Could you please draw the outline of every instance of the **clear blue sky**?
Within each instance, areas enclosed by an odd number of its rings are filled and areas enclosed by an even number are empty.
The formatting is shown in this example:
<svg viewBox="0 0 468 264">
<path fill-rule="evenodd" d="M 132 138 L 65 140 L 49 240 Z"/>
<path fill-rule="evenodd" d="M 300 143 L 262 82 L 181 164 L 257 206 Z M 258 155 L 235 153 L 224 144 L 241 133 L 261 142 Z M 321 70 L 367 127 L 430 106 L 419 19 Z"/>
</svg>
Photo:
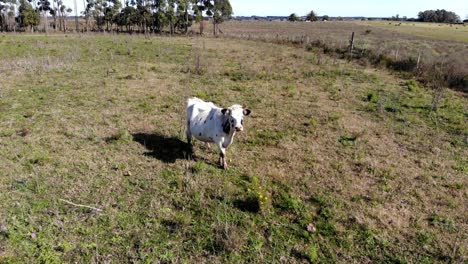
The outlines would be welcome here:
<svg viewBox="0 0 468 264">
<path fill-rule="evenodd" d="M 287 15 L 294 13 L 301 16 L 312 10 L 316 11 L 319 15 L 342 16 L 388 17 L 398 14 L 401 16 L 416 17 L 419 11 L 431 9 L 444 9 L 455 12 L 463 19 L 468 15 L 468 0 L 320 0 L 290 0 L 286 1 L 282 0 L 230 0 L 235 16 L 244 16 L 257 15 L 261 16 L 272 15 Z"/>
<path fill-rule="evenodd" d="M 246 16 L 257 15 L 261 16 L 274 15 L 279 15 L 286 16 L 292 13 L 302 16 L 312 9 L 320 15 L 343 16 L 389 17 L 398 14 L 401 16 L 416 17 L 419 11 L 431 9 L 444 9 L 455 12 L 463 19 L 468 15 L 468 0 L 320 0 L 243 0 L 230 0 L 235 16 Z M 63 0 L 66 5 L 74 9 L 73 0 Z M 83 10 L 83 0 L 77 0 L 79 13 Z"/>
</svg>

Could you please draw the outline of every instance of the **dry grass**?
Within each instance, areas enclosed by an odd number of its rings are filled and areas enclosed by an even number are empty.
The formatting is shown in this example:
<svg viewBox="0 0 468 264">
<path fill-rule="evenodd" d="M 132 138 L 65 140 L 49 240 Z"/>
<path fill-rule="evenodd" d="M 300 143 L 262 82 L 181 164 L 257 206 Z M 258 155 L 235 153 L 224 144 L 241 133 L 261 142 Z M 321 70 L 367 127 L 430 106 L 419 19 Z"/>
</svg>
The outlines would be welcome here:
<svg viewBox="0 0 468 264">
<path fill-rule="evenodd" d="M 241 40 L 201 38 L 146 38 L 138 36 L 89 36 L 40 37 L 10 36 L 0 37 L 1 41 L 20 48 L 10 47 L 0 58 L 18 66 L 0 68 L 2 74 L 0 110 L 0 225 L 0 262 L 196 262 L 377 262 L 466 262 L 467 198 L 467 98 L 452 91 L 446 91 L 436 112 L 430 111 L 432 93 L 417 84 L 391 74 L 295 47 Z M 197 143 L 191 156 L 183 137 L 184 101 L 189 96 L 198 96 L 221 105 L 242 103 L 254 111 L 228 152 L 231 169 L 223 172 L 216 164 L 217 153 Z M 45 67 L 39 63 L 44 56 L 65 67 Z M 60 199 L 99 208 L 101 212 L 64 203 Z M 41 50 L 33 49 L 37 42 L 47 43 Z M 306 231 L 311 224 L 317 228 L 315 232 Z M 77 54 L 73 60 L 67 59 L 71 53 Z"/>
<path fill-rule="evenodd" d="M 450 40 L 464 42 L 468 42 L 468 25 L 457 25 L 434 23 L 406 22 L 373 21 L 360 21 L 354 23 L 371 27 L 381 28 L 394 31 L 401 33 L 422 37 L 426 38 L 430 38 L 440 40 Z"/>
<path fill-rule="evenodd" d="M 390 29 L 381 22 L 336 22 L 331 21 L 310 23 L 300 22 L 234 21 L 230 21 L 221 26 L 224 35 L 238 38 L 260 40 L 279 43 L 299 43 L 305 46 L 319 47 L 324 49 L 327 53 L 347 54 L 347 50 L 351 33 L 355 32 L 355 50 L 353 57 L 359 59 L 364 63 L 372 63 L 376 65 L 382 65 L 392 69 L 414 73 L 421 81 L 430 82 L 435 73 L 435 67 L 442 71 L 447 85 L 466 92 L 468 88 L 468 63 L 464 58 L 468 58 L 468 33 L 462 25 L 457 29 L 451 29 L 448 25 L 443 29 L 433 30 L 424 26 L 412 26 L 412 24 L 404 23 L 400 26 L 395 26 L 395 23 L 387 22 L 393 25 Z"/>
</svg>

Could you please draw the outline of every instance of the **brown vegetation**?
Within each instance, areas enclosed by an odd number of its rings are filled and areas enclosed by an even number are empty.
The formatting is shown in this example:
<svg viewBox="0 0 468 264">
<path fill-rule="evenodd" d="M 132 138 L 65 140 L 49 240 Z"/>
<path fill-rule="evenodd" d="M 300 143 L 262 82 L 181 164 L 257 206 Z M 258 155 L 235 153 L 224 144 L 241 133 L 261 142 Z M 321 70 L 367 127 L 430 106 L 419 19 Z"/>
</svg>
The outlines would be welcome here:
<svg viewBox="0 0 468 264">
<path fill-rule="evenodd" d="M 468 91 L 468 49 L 468 43 L 449 40 L 442 40 L 402 33 L 395 31 L 348 22 L 329 22 L 301 23 L 253 21 L 231 21 L 224 24 L 222 28 L 224 36 L 280 43 L 291 43 L 298 44 L 311 49 L 319 48 L 330 55 L 337 54 L 342 58 L 351 57 L 365 63 L 370 63 L 413 74 L 422 82 L 429 83 L 436 72 L 442 71 L 441 79 L 443 84 L 465 92 Z M 352 32 L 355 32 L 354 50 L 350 57 L 348 51 L 349 41 Z"/>
</svg>

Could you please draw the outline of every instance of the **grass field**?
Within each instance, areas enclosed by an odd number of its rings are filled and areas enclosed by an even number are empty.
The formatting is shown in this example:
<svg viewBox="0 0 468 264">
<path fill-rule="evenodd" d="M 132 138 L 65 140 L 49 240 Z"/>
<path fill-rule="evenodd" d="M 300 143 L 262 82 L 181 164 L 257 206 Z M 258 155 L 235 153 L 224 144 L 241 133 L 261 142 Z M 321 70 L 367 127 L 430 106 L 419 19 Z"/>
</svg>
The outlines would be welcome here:
<svg viewBox="0 0 468 264">
<path fill-rule="evenodd" d="M 409 262 L 467 262 L 468 102 L 465 95 L 449 90 L 435 93 L 411 80 L 304 49 L 284 45 L 232 39 L 150 37 L 122 35 L 2 35 L 0 39 L 0 168 L 0 263 L 119 262 L 210 263 L 245 262 L 269 263 L 334 262 L 350 263 Z M 184 137 L 185 99 L 190 96 L 197 96 L 224 106 L 239 102 L 253 111 L 245 123 L 246 130 L 237 136 L 227 155 L 231 169 L 225 171 L 216 166 L 217 152 L 197 142 L 191 155 Z M 435 111 L 433 99 L 440 99 Z"/>
<path fill-rule="evenodd" d="M 230 21 L 221 25 L 224 36 L 245 39 L 252 39 L 278 43 L 299 43 L 305 46 L 309 43 L 313 46 L 322 48 L 327 53 L 336 53 L 341 56 L 347 53 L 350 36 L 354 31 L 354 49 L 353 58 L 378 66 L 410 72 L 421 81 L 428 83 L 441 72 L 447 85 L 464 92 L 468 92 L 468 59 L 468 33 L 467 28 L 460 25 L 453 26 L 424 23 L 402 23 L 374 21 L 325 21 L 309 23 L 305 22 Z"/>
<path fill-rule="evenodd" d="M 372 27 L 385 29 L 416 36 L 435 39 L 444 40 L 455 41 L 468 42 L 468 26 L 464 25 L 455 25 L 435 23 L 404 22 L 375 21 L 360 21 L 356 24 Z"/>
</svg>

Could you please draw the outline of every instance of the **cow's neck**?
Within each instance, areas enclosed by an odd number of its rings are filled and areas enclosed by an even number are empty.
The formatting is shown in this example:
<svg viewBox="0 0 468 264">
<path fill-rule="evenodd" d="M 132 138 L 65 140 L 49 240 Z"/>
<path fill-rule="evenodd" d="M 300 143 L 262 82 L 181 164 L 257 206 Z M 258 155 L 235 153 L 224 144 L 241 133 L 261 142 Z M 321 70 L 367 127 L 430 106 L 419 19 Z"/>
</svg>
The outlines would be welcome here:
<svg viewBox="0 0 468 264">
<path fill-rule="evenodd" d="M 222 123 L 222 129 L 225 134 L 229 136 L 233 136 L 235 132 L 235 131 L 231 126 L 229 118 L 225 118 L 223 122 Z"/>
</svg>

